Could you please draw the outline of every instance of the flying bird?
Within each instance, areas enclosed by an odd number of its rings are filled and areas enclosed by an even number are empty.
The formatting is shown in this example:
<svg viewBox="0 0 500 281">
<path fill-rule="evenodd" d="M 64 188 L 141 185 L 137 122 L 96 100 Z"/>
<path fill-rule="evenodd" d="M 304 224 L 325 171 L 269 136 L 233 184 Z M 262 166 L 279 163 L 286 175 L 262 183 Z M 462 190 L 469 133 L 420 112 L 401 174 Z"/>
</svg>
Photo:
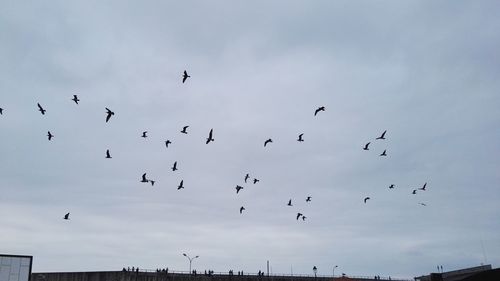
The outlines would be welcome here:
<svg viewBox="0 0 500 281">
<path fill-rule="evenodd" d="M 143 131 L 145 132 L 142 132 L 142 136 L 140 137 L 147 138 L 147 131 Z"/>
<path fill-rule="evenodd" d="M 239 193 L 240 190 L 244 188 L 243 187 L 238 185 L 236 187 L 236 193 Z"/>
<path fill-rule="evenodd" d="M 395 186 L 396 185 L 392 184 L 389 186 L 389 189 L 393 189 Z"/>
<path fill-rule="evenodd" d="M 296 220 L 297 220 L 302 216 L 304 215 L 300 213 L 297 213 Z"/>
<path fill-rule="evenodd" d="M 107 149 L 106 153 L 106 157 L 107 159 L 111 159 L 112 158 L 110 154 L 109 149 Z"/>
<path fill-rule="evenodd" d="M 290 198 L 287 205 L 288 206 L 294 206 L 292 205 L 292 201 Z"/>
<path fill-rule="evenodd" d="M 43 116 L 45 114 L 46 110 L 38 103 L 37 102 L 38 109 L 41 113 Z"/>
<path fill-rule="evenodd" d="M 368 145 L 369 147 L 370 143 L 369 141 L 364 147 L 363 150 L 369 150 Z"/>
<path fill-rule="evenodd" d="M 315 111 L 314 117 L 315 116 L 321 111 L 325 111 L 325 107 L 324 106 L 317 108 Z"/>
<path fill-rule="evenodd" d="M 311 200 L 311 196 L 309 196 L 306 198 L 306 202 L 310 202 Z"/>
<path fill-rule="evenodd" d="M 417 189 L 414 189 L 412 192 L 412 194 L 417 194 Z"/>
<path fill-rule="evenodd" d="M 307 217 L 303 215 L 302 216 L 302 219 L 304 222 Z"/>
<path fill-rule="evenodd" d="M 181 129 L 181 133 L 187 134 L 187 128 L 190 126 L 184 126 L 182 130 Z"/>
<path fill-rule="evenodd" d="M 245 209 L 242 205 L 240 208 L 240 213 L 241 215 L 244 209 L 245 211 Z"/>
<path fill-rule="evenodd" d="M 106 110 L 107 115 L 106 118 L 106 123 L 110 120 L 111 116 L 115 114 L 114 112 L 107 108 L 105 108 Z"/>
<path fill-rule="evenodd" d="M 265 148 L 268 143 L 272 143 L 272 139 L 267 139 L 264 143 L 264 146 Z"/>
<path fill-rule="evenodd" d="M 372 198 L 368 197 L 365 197 L 364 199 L 364 203 L 368 202 L 366 201 Z"/>
<path fill-rule="evenodd" d="M 69 216 L 70 214 L 68 211 L 68 213 L 64 215 L 63 219 L 65 220 L 69 220 Z"/>
<path fill-rule="evenodd" d="M 154 180 L 150 180 L 151 185 L 154 186 L 155 182 Z"/>
<path fill-rule="evenodd" d="M 168 149 L 169 144 L 173 143 L 169 140 L 168 140 L 164 142 L 166 143 L 165 144 Z"/>
<path fill-rule="evenodd" d="M 79 101 L 80 101 L 77 96 L 78 95 L 73 95 L 72 101 L 73 100 L 77 105 Z"/>
<path fill-rule="evenodd" d="M 377 139 L 385 139 L 385 135 L 387 131 L 388 130 L 385 130 L 380 137 L 376 138 Z"/>
<path fill-rule="evenodd" d="M 387 156 L 386 151 L 385 149 L 382 154 L 379 155 L 381 156 Z"/>
<path fill-rule="evenodd" d="M 428 206 L 424 203 L 419 203 L 419 205 L 426 206 Z"/>
<path fill-rule="evenodd" d="M 183 180 L 182 179 L 177 189 L 178 190 L 182 189 L 183 188 L 184 188 L 183 184 Z"/>
<path fill-rule="evenodd" d="M 261 180 L 254 178 L 253 183 L 254 184 L 255 184 Z"/>
<path fill-rule="evenodd" d="M 188 78 L 192 77 L 188 75 L 186 70 L 184 70 L 183 75 L 183 80 L 182 81 L 184 84 L 187 79 Z"/>
<path fill-rule="evenodd" d="M 211 129 L 209 133 L 209 135 L 207 139 L 206 144 L 211 143 L 209 142 L 214 141 L 213 136 L 213 129 Z"/>
<path fill-rule="evenodd" d="M 49 130 L 47 135 L 48 137 L 49 142 L 53 137 L 54 137 Z"/>
<path fill-rule="evenodd" d="M 250 177 L 248 173 L 246 174 L 244 180 L 246 184 L 247 182 L 247 181 Z"/>
<path fill-rule="evenodd" d="M 177 169 L 177 161 L 175 161 L 172 168 L 171 167 L 172 171 L 176 171 Z"/>
<path fill-rule="evenodd" d="M 146 173 L 145 172 L 142 176 L 142 178 L 140 182 L 145 183 L 149 182 L 148 181 L 146 177 Z"/>
<path fill-rule="evenodd" d="M 418 189 L 425 191 L 426 189 L 426 184 L 428 183 L 426 183 L 422 186 L 423 187 Z"/>
<path fill-rule="evenodd" d="M 0 108 L 0 115 L 3 115 L 3 108 Z"/>
<path fill-rule="evenodd" d="M 302 134 L 300 134 L 297 140 L 297 141 L 302 142 L 304 141 L 302 137 L 303 136 L 303 132 Z"/>
</svg>

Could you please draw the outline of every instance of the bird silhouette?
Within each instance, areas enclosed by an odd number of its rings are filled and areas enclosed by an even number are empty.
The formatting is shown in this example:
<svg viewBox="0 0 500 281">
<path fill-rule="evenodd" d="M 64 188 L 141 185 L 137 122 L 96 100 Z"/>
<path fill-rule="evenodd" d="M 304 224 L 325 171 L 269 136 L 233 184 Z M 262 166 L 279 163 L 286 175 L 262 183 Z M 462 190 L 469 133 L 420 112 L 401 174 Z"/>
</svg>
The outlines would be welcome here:
<svg viewBox="0 0 500 281">
<path fill-rule="evenodd" d="M 385 139 L 385 135 L 387 131 L 386 129 L 379 138 L 378 136 L 376 139 Z"/>
<path fill-rule="evenodd" d="M 107 149 L 106 152 L 106 157 L 107 159 L 111 159 L 112 158 L 110 154 L 109 149 Z"/>
<path fill-rule="evenodd" d="M 412 192 L 412 194 L 417 194 L 417 189 L 414 189 Z"/>
<path fill-rule="evenodd" d="M 321 111 L 325 111 L 325 107 L 323 106 L 318 108 L 315 110 L 314 116 L 315 116 Z"/>
<path fill-rule="evenodd" d="M 172 171 L 176 171 L 177 169 L 177 161 L 175 161 L 172 168 L 171 167 Z"/>
<path fill-rule="evenodd" d="M 150 180 L 151 185 L 154 186 L 155 182 L 154 180 Z"/>
<path fill-rule="evenodd" d="M 301 134 L 300 134 L 297 140 L 297 141 L 302 142 L 304 141 L 302 137 L 303 137 L 303 133 Z"/>
<path fill-rule="evenodd" d="M 72 101 L 73 100 L 77 105 L 79 101 L 80 101 L 77 96 L 78 95 L 73 95 Z"/>
<path fill-rule="evenodd" d="M 369 141 L 364 147 L 363 150 L 369 150 L 368 145 L 369 147 L 370 143 Z"/>
<path fill-rule="evenodd" d="M 209 142 L 214 141 L 213 136 L 213 129 L 211 129 L 209 133 L 209 135 L 207 139 L 206 144 L 211 143 Z"/>
<path fill-rule="evenodd" d="M 272 143 L 273 142 L 272 139 L 268 139 L 264 142 L 264 146 L 265 148 L 268 143 Z"/>
<path fill-rule="evenodd" d="M 181 133 L 187 134 L 187 128 L 190 126 L 184 126 L 182 130 L 181 129 Z"/>
<path fill-rule="evenodd" d="M 255 184 L 261 180 L 254 178 L 253 180 L 253 184 Z"/>
<path fill-rule="evenodd" d="M 288 206 L 294 206 L 292 205 L 292 201 L 290 198 L 287 205 Z"/>
<path fill-rule="evenodd" d="M 428 183 L 426 183 L 420 188 L 418 189 L 421 190 L 425 191 L 426 189 L 426 184 Z"/>
<path fill-rule="evenodd" d="M 248 173 L 246 174 L 244 180 L 246 184 L 247 182 L 247 181 L 250 177 Z"/>
<path fill-rule="evenodd" d="M 366 201 L 372 198 L 368 197 L 365 197 L 364 199 L 364 203 L 368 202 Z"/>
<path fill-rule="evenodd" d="M 169 140 L 168 140 L 164 142 L 166 143 L 165 144 L 168 149 L 169 144 L 173 143 Z"/>
<path fill-rule="evenodd" d="M 70 213 L 69 212 L 65 214 L 63 218 L 65 220 L 69 220 L 69 217 Z"/>
<path fill-rule="evenodd" d="M 303 215 L 302 216 L 302 219 L 304 222 L 307 217 Z"/>
<path fill-rule="evenodd" d="M 183 180 L 182 179 L 177 189 L 178 190 L 183 189 L 184 188 L 183 184 Z"/>
<path fill-rule="evenodd" d="M 0 108 L 0 115 L 3 115 L 3 108 Z"/>
<path fill-rule="evenodd" d="M 309 196 L 306 198 L 306 202 L 310 202 L 311 200 L 311 196 Z"/>
<path fill-rule="evenodd" d="M 140 137 L 144 138 L 147 138 L 147 131 L 143 131 L 145 132 L 142 132 L 142 136 Z"/>
<path fill-rule="evenodd" d="M 42 113 L 40 114 L 45 115 L 46 110 L 38 103 L 37 102 L 38 110 Z"/>
<path fill-rule="evenodd" d="M 387 156 L 386 151 L 385 149 L 382 154 L 379 155 L 381 156 Z"/>
<path fill-rule="evenodd" d="M 145 172 L 142 176 L 142 178 L 140 182 L 145 183 L 149 182 L 148 181 L 147 177 L 146 179 L 146 174 Z"/>
<path fill-rule="evenodd" d="M 53 137 L 54 137 L 49 130 L 47 135 L 48 137 L 49 142 Z"/>
<path fill-rule="evenodd" d="M 242 205 L 240 208 L 240 213 L 241 215 L 244 209 L 245 211 L 245 209 Z"/>
<path fill-rule="evenodd" d="M 107 108 L 105 108 L 106 110 L 107 115 L 106 118 L 106 123 L 110 120 L 111 116 L 115 114 L 114 112 Z"/>
<path fill-rule="evenodd" d="M 297 213 L 296 220 L 297 220 L 302 216 L 304 215 L 301 213 Z"/>
<path fill-rule="evenodd" d="M 424 203 L 418 203 L 423 206 L 428 206 Z"/>
<path fill-rule="evenodd" d="M 392 184 L 389 186 L 389 189 L 393 189 L 395 186 L 396 185 Z"/>
<path fill-rule="evenodd" d="M 188 79 L 186 78 L 192 77 L 188 75 L 186 70 L 184 70 L 183 74 L 183 78 L 182 83 L 183 83 Z"/>
<path fill-rule="evenodd" d="M 238 185 L 236 187 L 236 193 L 239 193 L 240 190 L 244 188 L 243 187 Z"/>
</svg>

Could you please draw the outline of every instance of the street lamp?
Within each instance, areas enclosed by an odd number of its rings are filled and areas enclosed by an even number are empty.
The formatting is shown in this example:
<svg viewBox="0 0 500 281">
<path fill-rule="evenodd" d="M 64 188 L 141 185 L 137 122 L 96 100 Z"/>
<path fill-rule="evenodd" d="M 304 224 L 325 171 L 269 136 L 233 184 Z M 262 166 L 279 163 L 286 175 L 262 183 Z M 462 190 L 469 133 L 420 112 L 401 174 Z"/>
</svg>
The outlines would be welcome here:
<svg viewBox="0 0 500 281">
<path fill-rule="evenodd" d="M 183 253 L 183 256 L 187 257 L 189 261 L 189 272 L 191 275 L 191 265 L 193 260 L 197 258 L 199 258 L 199 256 L 198 255 L 192 258 L 190 257 L 185 253 Z"/>
<path fill-rule="evenodd" d="M 315 266 L 313 266 L 313 270 L 315 278 L 316 278 L 317 274 L 317 267 Z"/>
<path fill-rule="evenodd" d="M 337 266 L 339 265 L 335 265 L 333 268 L 332 274 L 333 278 L 335 276 L 334 271 L 335 273 L 335 268 L 339 267 Z"/>
</svg>

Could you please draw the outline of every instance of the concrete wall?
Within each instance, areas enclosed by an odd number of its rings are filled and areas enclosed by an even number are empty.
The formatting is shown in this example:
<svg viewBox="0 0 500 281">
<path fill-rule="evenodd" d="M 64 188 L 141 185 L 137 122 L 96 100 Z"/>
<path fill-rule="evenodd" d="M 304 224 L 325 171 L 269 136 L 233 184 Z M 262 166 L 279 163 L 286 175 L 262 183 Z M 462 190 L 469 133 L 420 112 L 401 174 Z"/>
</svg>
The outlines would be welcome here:
<svg viewBox="0 0 500 281">
<path fill-rule="evenodd" d="M 192 275 L 176 273 L 154 272 L 139 272 L 117 271 L 111 271 L 107 272 L 76 272 L 54 273 L 32 273 L 32 281 L 359 281 L 374 280 L 373 278 L 335 277 L 320 277 L 288 276 L 269 276 L 243 275 L 244 276 L 221 274 L 215 274 L 211 276 L 207 276 L 203 274 Z M 398 281 L 396 278 L 391 281 Z M 380 280 L 389 280 L 382 278 Z"/>
</svg>

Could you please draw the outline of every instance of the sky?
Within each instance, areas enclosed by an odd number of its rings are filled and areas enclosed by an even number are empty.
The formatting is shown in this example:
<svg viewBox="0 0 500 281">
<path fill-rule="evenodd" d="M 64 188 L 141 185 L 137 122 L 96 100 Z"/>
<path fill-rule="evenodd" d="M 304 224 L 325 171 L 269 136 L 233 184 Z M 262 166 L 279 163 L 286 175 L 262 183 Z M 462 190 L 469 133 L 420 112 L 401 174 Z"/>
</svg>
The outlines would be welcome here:
<svg viewBox="0 0 500 281">
<path fill-rule="evenodd" d="M 128 266 L 152 269 L 188 270 L 189 264 L 182 252 L 194 257 L 193 270 L 259 272 L 269 262 L 273 273 L 311 274 L 314 265 L 320 275 L 338 274 L 412 278 L 435 271 L 438 264 L 446 271 L 483 264 L 500 265 L 500 128 L 500 34 L 499 2 L 495 1 L 71 1 L 29 2 L 0 0 L 0 138 L 0 253 L 34 255 L 33 272 L 115 270 Z M 154 186 L 139 182 L 143 173 L 156 182 Z M 255 184 L 243 181 L 246 174 L 261 181 Z M 106 107 L 116 112 L 106 124 Z M 204 144 L 211 128 L 215 141 Z M 182 84 L 182 71 L 186 70 L 191 77 Z M 38 102 L 47 110 L 44 116 L 37 109 Z M 179 133 L 183 126 L 189 126 L 187 134 Z M 411 194 L 426 183 L 426 190 Z M 55 136 L 50 142 L 47 138 L 48 130 Z M 264 148 L 264 141 L 270 138 L 274 141 Z M 104 158 L 108 148 L 113 159 Z M 76 93 L 79 105 L 70 100 Z M 176 190 L 182 179 L 185 189 Z M 307 219 L 295 220 L 299 212 Z M 313 114 L 322 105 L 326 111 Z M 386 130 L 385 140 L 376 140 Z M 296 141 L 303 132 L 304 143 Z M 170 170 L 176 160 L 178 171 Z M 244 187 L 237 195 L 236 184 Z M 62 220 L 68 211 L 71 220 Z M 370 141 L 369 150 L 362 149 Z"/>
</svg>

